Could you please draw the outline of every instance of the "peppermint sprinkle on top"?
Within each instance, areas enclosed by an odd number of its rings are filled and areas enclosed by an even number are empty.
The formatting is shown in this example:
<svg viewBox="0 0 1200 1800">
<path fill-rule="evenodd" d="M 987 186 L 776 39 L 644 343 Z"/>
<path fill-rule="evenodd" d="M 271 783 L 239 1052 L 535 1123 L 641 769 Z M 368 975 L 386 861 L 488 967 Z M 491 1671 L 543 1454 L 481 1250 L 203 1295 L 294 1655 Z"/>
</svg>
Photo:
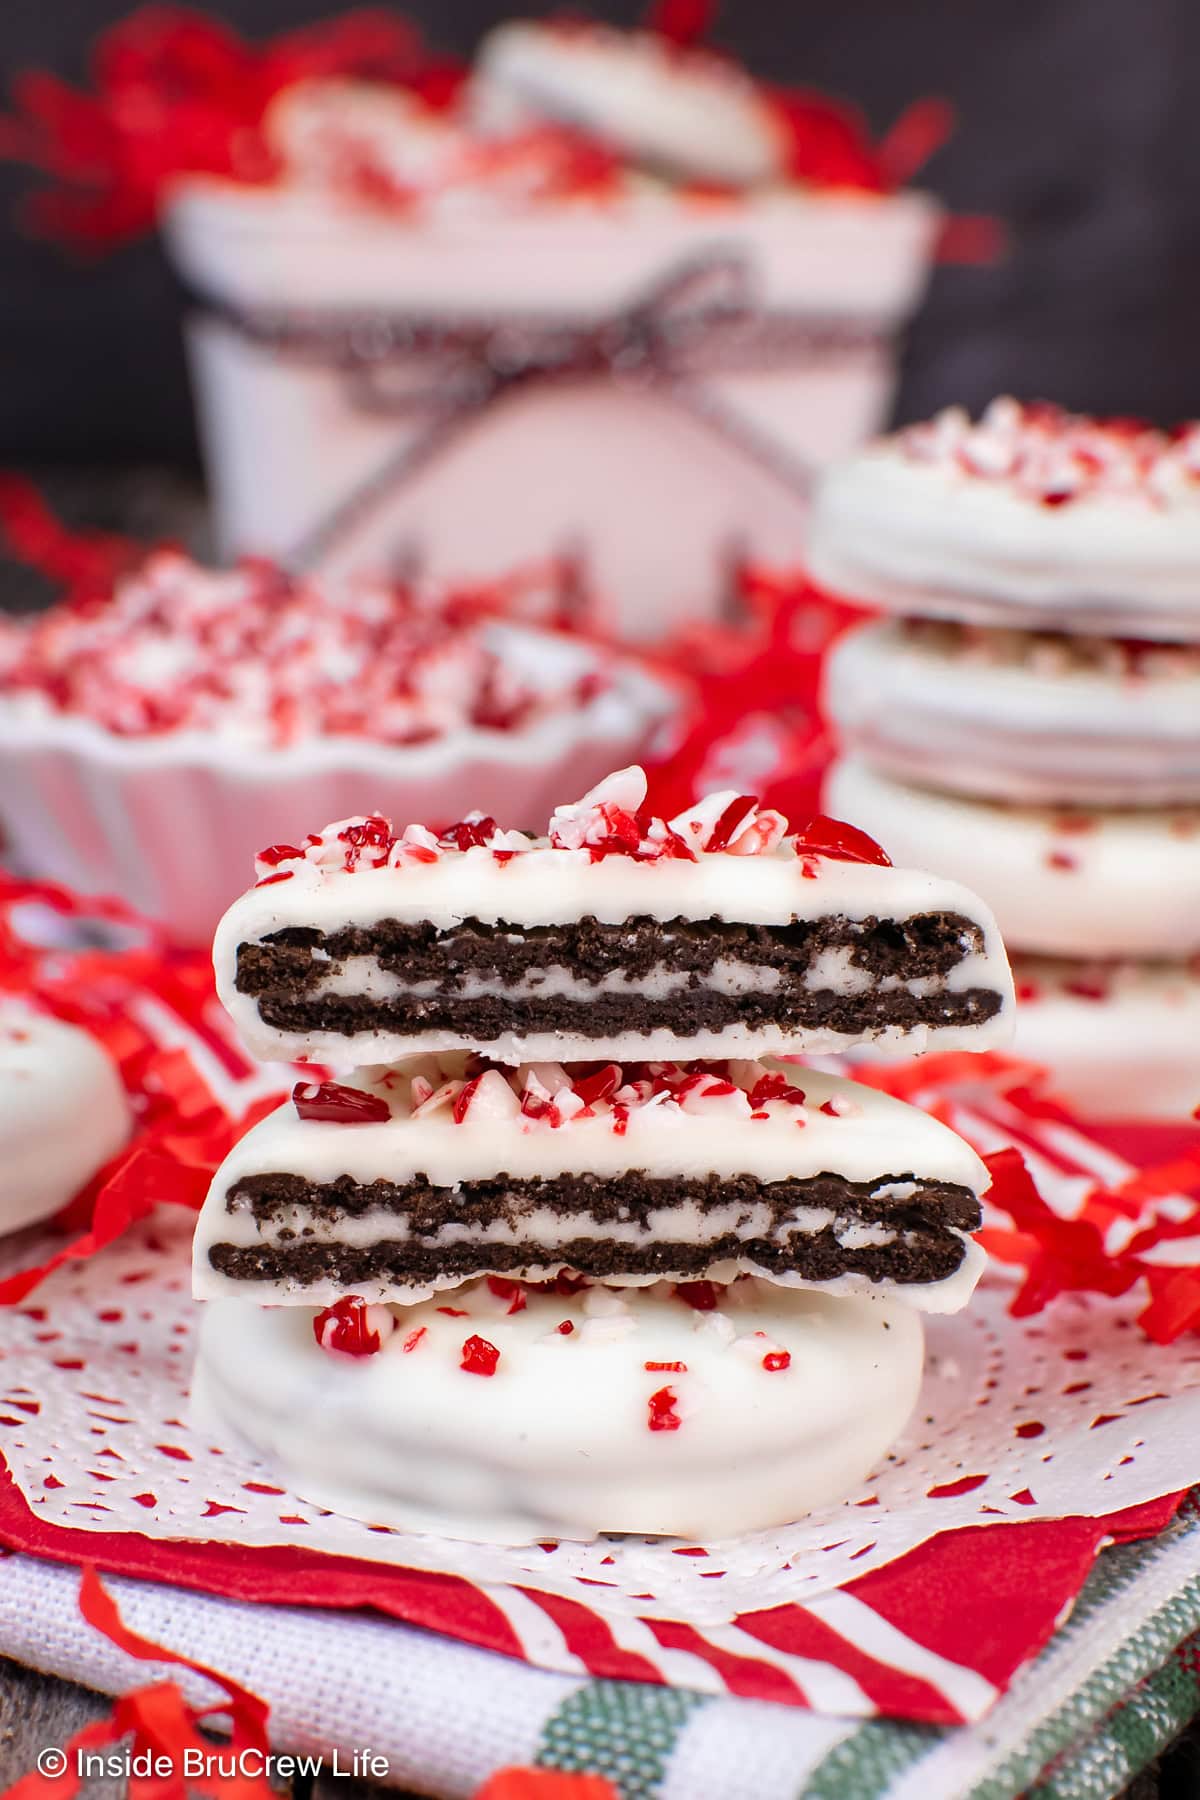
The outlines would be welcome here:
<svg viewBox="0 0 1200 1800">
<path fill-rule="evenodd" d="M 414 1059 L 408 1079 L 374 1071 L 361 1077 L 362 1087 L 345 1087 L 330 1083 L 299 1083 L 293 1095 L 300 1117 L 342 1124 L 371 1123 L 394 1117 L 423 1121 L 438 1115 L 453 1127 L 510 1125 L 523 1132 L 557 1130 L 590 1121 L 603 1121 L 614 1134 L 623 1136 L 632 1117 L 643 1113 L 669 1118 L 714 1116 L 723 1120 L 776 1119 L 807 1123 L 813 1106 L 828 1118 L 850 1119 L 862 1112 L 858 1102 L 840 1093 L 818 1105 L 784 1073 L 752 1058 L 694 1062 L 652 1061 L 617 1064 L 530 1062 L 515 1066 L 493 1063 L 475 1053 L 447 1053 Z"/>
<path fill-rule="evenodd" d="M 1049 509 L 1091 497 L 1132 499 L 1157 506 L 1200 501 L 1200 423 L 1184 423 L 1168 433 L 1134 417 L 1102 419 L 1073 414 L 1046 403 L 1025 404 L 1004 396 L 993 401 L 976 422 L 960 407 L 947 408 L 928 421 L 906 428 L 894 440 L 909 459 L 1004 487 Z"/>
<path fill-rule="evenodd" d="M 889 865 L 889 859 L 876 842 L 855 828 L 821 816 L 788 838 L 788 823 L 780 812 L 760 806 L 756 796 L 727 791 L 710 795 L 668 821 L 646 807 L 647 779 L 641 768 L 634 766 L 609 775 L 579 801 L 555 808 L 545 838 L 531 838 L 520 832 L 500 829 L 493 818 L 472 812 L 439 834 L 419 823 L 399 828 L 382 815 L 373 814 L 337 821 L 297 845 L 271 844 L 255 861 L 260 884 L 297 872 L 310 879 L 364 870 L 409 868 L 455 856 L 490 855 L 504 867 L 516 856 L 552 852 L 569 853 L 596 863 L 614 855 L 645 863 L 675 860 L 695 862 L 708 855 L 797 857 L 803 875 L 815 875 L 826 861 Z"/>
<path fill-rule="evenodd" d="M 31 708 L 83 716 L 113 735 L 135 738 L 197 731 L 261 751 L 322 739 L 364 738 L 390 746 L 420 746 L 461 730 L 512 732 L 579 707 L 610 687 L 602 662 L 563 681 L 521 668 L 529 653 L 515 653 L 487 627 L 488 614 L 512 609 L 504 589 L 456 595 L 364 578 L 298 579 L 259 559 L 225 570 L 207 569 L 177 551 L 160 550 L 108 592 L 77 598 L 0 628 L 0 695 Z"/>
</svg>

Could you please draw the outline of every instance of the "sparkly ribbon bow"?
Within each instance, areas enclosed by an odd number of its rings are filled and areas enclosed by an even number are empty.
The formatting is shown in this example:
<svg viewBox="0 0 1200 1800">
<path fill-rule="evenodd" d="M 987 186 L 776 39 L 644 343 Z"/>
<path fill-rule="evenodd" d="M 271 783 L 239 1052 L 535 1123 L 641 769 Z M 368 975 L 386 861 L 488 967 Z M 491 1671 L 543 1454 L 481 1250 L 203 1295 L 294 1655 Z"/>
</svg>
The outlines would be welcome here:
<svg viewBox="0 0 1200 1800">
<path fill-rule="evenodd" d="M 565 379 L 605 378 L 655 388 L 803 496 L 810 485 L 811 470 L 716 399 L 701 383 L 701 376 L 762 372 L 880 348 L 889 333 L 881 320 L 765 310 L 756 303 L 752 268 L 739 251 L 714 249 L 676 264 L 623 307 L 591 318 L 571 319 L 536 313 L 488 317 L 243 307 L 192 294 L 193 302 L 253 343 L 339 371 L 355 409 L 396 419 L 417 418 L 423 425 L 326 514 L 282 560 L 295 571 L 312 567 L 375 506 L 439 455 L 464 427 L 516 388 Z"/>
</svg>

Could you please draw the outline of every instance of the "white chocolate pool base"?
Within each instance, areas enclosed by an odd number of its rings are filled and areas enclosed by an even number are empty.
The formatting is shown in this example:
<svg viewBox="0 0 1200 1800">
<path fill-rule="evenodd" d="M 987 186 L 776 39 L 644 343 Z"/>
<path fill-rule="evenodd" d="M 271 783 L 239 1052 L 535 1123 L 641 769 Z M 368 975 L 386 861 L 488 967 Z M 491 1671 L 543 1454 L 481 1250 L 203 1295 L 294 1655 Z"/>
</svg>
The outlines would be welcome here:
<svg viewBox="0 0 1200 1800">
<path fill-rule="evenodd" d="M 377 1354 L 356 1360 L 317 1347 L 309 1308 L 257 1308 L 235 1299 L 206 1306 L 191 1399 L 194 1423 L 217 1443 L 237 1442 L 253 1450 L 301 1498 L 370 1523 L 484 1541 L 521 1543 L 551 1536 L 586 1540 L 610 1531 L 711 1540 L 783 1524 L 855 1490 L 901 1433 L 916 1401 L 924 1359 L 921 1319 L 903 1304 L 784 1291 L 750 1280 L 724 1293 L 720 1311 L 698 1312 L 661 1288 L 625 1295 L 594 1287 L 571 1297 L 534 1293 L 516 1314 L 481 1282 L 396 1313 L 397 1327 Z M 476 1334 L 500 1352 L 494 1376 L 461 1368 L 463 1342 Z M 669 1388 L 678 1428 L 651 1430 L 652 1397 Z M 787 1351 L 788 1367 L 765 1369 L 762 1358 Z M 450 1316 L 437 1305 L 464 1308 L 466 1316 Z M 645 1366 L 683 1362 L 683 1372 Z"/>
</svg>

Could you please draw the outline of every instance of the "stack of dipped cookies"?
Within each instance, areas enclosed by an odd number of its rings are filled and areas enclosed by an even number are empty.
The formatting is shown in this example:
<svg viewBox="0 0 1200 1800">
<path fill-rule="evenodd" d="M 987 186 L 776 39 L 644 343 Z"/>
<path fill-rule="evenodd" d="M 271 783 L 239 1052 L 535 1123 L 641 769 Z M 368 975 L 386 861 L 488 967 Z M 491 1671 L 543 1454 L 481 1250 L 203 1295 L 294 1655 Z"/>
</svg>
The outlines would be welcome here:
<svg viewBox="0 0 1200 1800">
<path fill-rule="evenodd" d="M 843 748 L 827 785 L 828 803 L 884 836 L 893 853 L 976 885 L 994 908 L 1007 942 L 1017 953 L 1017 1053 L 1051 1068 L 1057 1086 L 1087 1117 L 1186 1117 L 1200 1102 L 1200 520 L 1200 424 L 1168 434 L 1131 420 L 1102 421 L 1000 399 L 975 423 L 956 408 L 871 446 L 831 472 L 818 496 L 809 550 L 811 576 L 824 590 L 891 615 L 848 634 L 829 659 L 826 700 Z"/>
<path fill-rule="evenodd" d="M 866 1042 L 974 1050 L 1004 1041 L 1011 1027 L 1012 978 L 989 910 L 960 885 L 895 867 L 865 833 L 823 818 L 796 832 L 749 796 L 722 792 L 668 822 L 646 810 L 646 777 L 633 767 L 553 815 L 546 838 L 530 839 L 474 814 L 444 833 L 363 816 L 262 854 L 259 883 L 228 911 L 214 945 L 220 995 L 254 1055 L 324 1065 L 236 1146 L 216 1175 L 195 1236 L 195 1293 L 206 1301 L 193 1404 L 216 1442 L 233 1437 L 268 1459 L 299 1495 L 374 1523 L 505 1542 L 616 1531 L 712 1537 L 783 1523 L 843 1493 L 866 1475 L 903 1429 L 922 1378 L 922 1311 L 955 1311 L 968 1301 L 984 1259 L 973 1239 L 988 1173 L 971 1148 L 938 1121 L 885 1095 L 779 1057 L 846 1051 Z"/>
</svg>

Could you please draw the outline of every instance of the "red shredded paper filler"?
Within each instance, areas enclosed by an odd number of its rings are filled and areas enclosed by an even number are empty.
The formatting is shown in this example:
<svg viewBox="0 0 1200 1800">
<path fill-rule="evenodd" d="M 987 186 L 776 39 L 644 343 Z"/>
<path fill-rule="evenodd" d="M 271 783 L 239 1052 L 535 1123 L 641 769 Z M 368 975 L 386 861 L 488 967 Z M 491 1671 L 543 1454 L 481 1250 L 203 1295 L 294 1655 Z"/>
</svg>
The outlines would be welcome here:
<svg viewBox="0 0 1200 1800">
<path fill-rule="evenodd" d="M 159 1681 L 118 1697 L 109 1716 L 80 1729 L 63 1747 L 67 1757 L 62 1775 L 24 1774 L 6 1792 L 6 1800 L 68 1800 L 80 1790 L 77 1753 L 129 1740 L 130 1754 L 168 1759 L 173 1775 L 132 1775 L 128 1785 L 130 1800 L 185 1800 L 189 1792 L 218 1797 L 222 1800 L 269 1800 L 272 1791 L 264 1777 L 240 1773 L 225 1777 L 218 1769 L 184 1779 L 185 1756 L 193 1752 L 196 1768 L 206 1768 L 217 1747 L 199 1728 L 216 1720 L 229 1730 L 228 1752 L 237 1757 L 250 1750 L 267 1756 L 267 1707 L 260 1698 L 225 1675 L 129 1631 L 91 1563 L 83 1565 L 79 1602 L 83 1617 L 126 1654 L 138 1660 L 172 1663 L 205 1677 L 223 1691 L 222 1698 L 204 1708 L 192 1707 L 174 1681 Z"/>
<path fill-rule="evenodd" d="M 135 1002 L 152 996 L 228 1065 L 240 1054 L 217 1035 L 212 971 L 206 954 L 173 950 L 154 927 L 116 901 L 84 899 L 55 884 L 20 881 L 0 870 L 0 991 L 15 992 L 37 1007 L 90 1032 L 112 1056 L 131 1101 L 135 1123 L 130 1141 L 56 1219 L 63 1232 L 77 1232 L 43 1261 L 0 1280 L 0 1306 L 17 1304 L 63 1263 L 95 1255 L 163 1201 L 199 1210 L 216 1166 L 246 1129 L 275 1107 L 280 1096 L 261 1097 L 235 1118 L 220 1105 L 185 1049 L 164 1047 L 140 1021 Z M 134 937 L 133 947 L 117 950 L 49 950 L 29 940 L 20 922 L 29 908 L 46 908 L 68 920 L 100 919 Z"/>
<path fill-rule="evenodd" d="M 50 178 L 50 185 L 35 194 L 27 212 L 33 230 L 78 248 L 104 251 L 153 229 L 173 181 L 182 175 L 201 174 L 249 184 L 271 183 L 282 172 L 263 125 L 270 103 L 281 91 L 306 80 L 340 77 L 404 87 L 438 109 L 452 105 L 466 73 L 460 65 L 427 49 L 412 21 L 380 8 L 364 8 L 253 44 L 225 22 L 189 8 L 147 4 L 96 36 L 86 88 L 74 88 L 49 70 L 25 70 L 12 83 L 13 111 L 0 117 L 0 157 L 29 164 Z M 907 182 L 953 131 L 954 115 L 946 101 L 927 98 L 910 108 L 879 143 L 874 143 L 863 115 L 847 103 L 810 90 L 762 87 L 783 134 L 788 175 L 803 182 L 887 194 Z M 708 0 L 657 0 L 649 24 L 683 53 L 703 37 L 710 21 Z"/>
</svg>

